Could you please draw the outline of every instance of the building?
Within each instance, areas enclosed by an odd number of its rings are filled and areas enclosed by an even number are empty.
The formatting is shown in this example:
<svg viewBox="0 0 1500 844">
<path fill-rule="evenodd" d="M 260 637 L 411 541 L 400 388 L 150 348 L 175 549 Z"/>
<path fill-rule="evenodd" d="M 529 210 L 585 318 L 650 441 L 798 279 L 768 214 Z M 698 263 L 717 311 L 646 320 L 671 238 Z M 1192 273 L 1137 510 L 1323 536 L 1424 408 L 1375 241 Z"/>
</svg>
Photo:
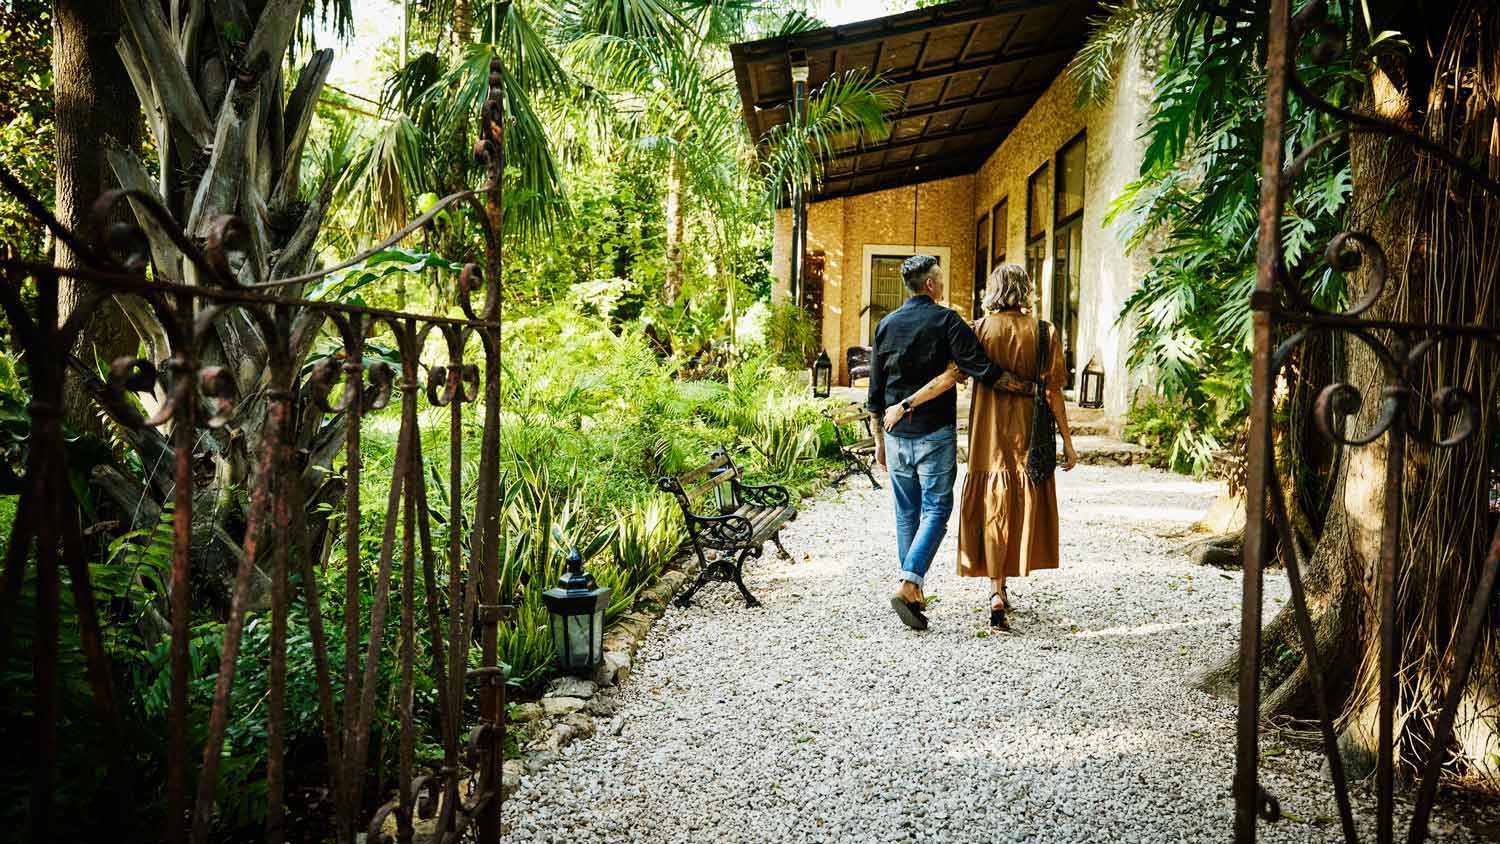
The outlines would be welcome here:
<svg viewBox="0 0 1500 844">
<path fill-rule="evenodd" d="M 1100 103 L 1078 108 L 1075 88 L 1062 72 L 1085 40 L 1088 19 L 1101 12 L 1095 0 L 962 0 L 902 14 L 733 46 L 732 54 L 747 125 L 754 138 L 790 118 L 794 97 L 816 89 L 833 74 L 859 67 L 875 68 L 900 96 L 886 139 L 858 138 L 835 153 L 816 192 L 777 213 L 773 268 L 784 296 L 791 286 L 795 240 L 805 241 L 800 269 L 804 300 L 821 323 L 822 342 L 835 361 L 837 383 L 849 384 L 845 355 L 850 347 L 869 345 L 876 322 L 905 299 L 898 266 L 909 254 L 935 254 L 948 270 L 948 305 L 968 314 L 976 312 L 988 271 L 1006 260 L 1027 266 L 1042 295 L 1041 315 L 1060 328 L 1074 380 L 1092 358 L 1105 369 L 1105 415 L 1122 420 L 1135 386 L 1125 364 L 1131 329 L 1117 321 L 1123 304 L 1145 269 L 1146 253 L 1125 254 L 1119 221 L 1108 222 L 1110 204 L 1139 173 L 1144 122 L 1149 118 L 1150 78 L 1135 55 L 1122 60 L 1112 93 Z"/>
</svg>

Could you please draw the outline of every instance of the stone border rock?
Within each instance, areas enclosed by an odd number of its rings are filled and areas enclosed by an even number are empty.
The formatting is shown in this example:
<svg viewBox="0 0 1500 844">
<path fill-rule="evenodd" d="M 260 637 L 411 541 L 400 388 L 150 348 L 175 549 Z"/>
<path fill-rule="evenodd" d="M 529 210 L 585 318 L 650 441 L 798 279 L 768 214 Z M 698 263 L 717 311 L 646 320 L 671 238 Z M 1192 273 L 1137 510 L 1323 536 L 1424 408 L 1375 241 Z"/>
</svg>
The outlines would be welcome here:
<svg viewBox="0 0 1500 844">
<path fill-rule="evenodd" d="M 693 575 L 684 569 L 672 569 L 662 573 L 655 584 L 638 595 L 631 611 L 616 619 L 605 631 L 603 660 L 592 678 L 560 677 L 552 680 L 540 701 L 515 705 L 506 730 L 515 736 L 523 754 L 521 759 L 506 760 L 503 764 L 501 789 L 506 800 L 518 790 L 523 775 L 536 773 L 560 758 L 563 748 L 577 740 L 594 736 L 599 729 L 597 719 L 611 715 L 613 707 L 603 692 L 621 685 L 629 678 L 635 654 L 657 620 L 664 614 L 669 603 Z M 609 733 L 617 736 L 623 728 L 623 719 L 617 717 L 604 728 Z"/>
</svg>

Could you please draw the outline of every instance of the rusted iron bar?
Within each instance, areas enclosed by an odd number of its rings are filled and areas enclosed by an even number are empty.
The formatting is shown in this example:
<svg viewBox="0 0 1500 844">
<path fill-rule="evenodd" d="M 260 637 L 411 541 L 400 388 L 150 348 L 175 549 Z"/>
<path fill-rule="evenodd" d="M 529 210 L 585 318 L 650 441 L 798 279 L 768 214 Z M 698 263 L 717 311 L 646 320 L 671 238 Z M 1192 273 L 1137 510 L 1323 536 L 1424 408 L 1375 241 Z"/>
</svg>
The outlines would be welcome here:
<svg viewBox="0 0 1500 844">
<path fill-rule="evenodd" d="M 1376 779 L 1377 801 L 1377 844 L 1391 844 L 1393 839 L 1394 787 L 1394 713 L 1400 657 L 1400 644 L 1396 613 L 1404 486 L 1406 431 L 1406 412 L 1397 412 L 1388 435 L 1385 474 L 1385 485 L 1378 574 L 1379 664 L 1378 742 Z M 1387 388 L 1388 393 L 1397 392 L 1396 402 L 1404 408 L 1406 397 L 1402 388 Z"/>
<path fill-rule="evenodd" d="M 1235 782 L 1235 839 L 1238 844 L 1254 844 L 1257 816 L 1263 803 L 1258 779 L 1261 621 L 1264 567 L 1268 554 L 1266 485 L 1277 480 L 1268 472 L 1274 448 L 1272 439 L 1274 375 L 1271 370 L 1275 325 L 1272 313 L 1257 309 L 1252 316 L 1253 351 L 1247 492 L 1247 518 L 1244 553 Z M 1284 160 L 1283 137 L 1286 119 L 1286 80 L 1291 62 L 1288 30 L 1289 0 L 1271 0 L 1267 68 L 1267 102 L 1261 163 L 1262 189 L 1259 222 L 1257 292 L 1266 296 L 1274 292 L 1281 273 L 1280 230 L 1283 202 L 1279 179 Z"/>
<path fill-rule="evenodd" d="M 355 756 L 352 749 L 357 746 L 358 700 L 353 691 L 358 687 L 359 658 L 358 647 L 360 627 L 359 613 L 348 610 L 359 606 L 361 559 L 360 527 L 362 519 L 361 486 L 363 462 L 361 446 L 362 422 L 364 414 L 364 379 L 363 348 L 364 322 L 361 315 L 350 315 L 349 321 L 335 320 L 342 335 L 345 360 L 342 366 L 344 382 L 341 402 L 348 416 L 345 444 L 346 501 L 345 506 L 345 587 L 343 736 L 339 755 L 329 761 L 339 769 L 336 781 L 340 844 L 351 844 L 357 808 L 353 782 L 361 778 L 365 758 Z"/>
<path fill-rule="evenodd" d="M 285 820 L 285 692 L 289 602 L 288 593 L 288 541 L 278 541 L 272 545 L 272 590 L 271 683 L 267 716 L 267 806 L 266 839 L 269 844 L 283 844 L 286 838 Z M 283 526 L 292 524 L 291 506 L 295 486 L 293 438 L 291 423 L 293 394 L 287 385 L 276 384 L 269 398 L 270 445 L 276 452 L 273 458 L 277 473 L 268 480 L 273 495 L 272 525 Z"/>
<path fill-rule="evenodd" d="M 172 590 L 170 596 L 170 694 L 168 763 L 167 838 L 173 844 L 186 844 L 189 834 L 191 806 L 189 795 L 188 682 L 191 669 L 189 662 L 189 634 L 191 623 L 190 595 L 192 524 L 194 511 L 192 452 L 197 425 L 198 407 L 191 397 L 182 395 L 174 383 L 174 395 L 168 402 L 180 413 L 172 432 L 174 483 Z M 180 390 L 188 389 L 185 374 L 179 371 Z M 184 294 L 179 300 L 179 309 L 192 300 Z"/>
<path fill-rule="evenodd" d="M 67 271 L 72 278 L 111 286 L 116 293 L 157 294 L 175 293 L 189 296 L 193 300 L 229 305 L 293 306 L 328 313 L 386 320 L 418 319 L 424 323 L 453 326 L 459 328 L 496 327 L 488 316 L 474 318 L 416 314 L 385 309 L 297 298 L 266 295 L 249 288 L 230 289 L 202 287 L 152 280 L 118 271 L 81 268 Z M 0 257 L 0 268 L 16 271 L 22 275 L 54 271 L 49 265 L 31 261 Z M 462 298 L 463 289 L 461 284 L 459 290 Z"/>
<path fill-rule="evenodd" d="M 1274 481 L 1268 485 L 1271 498 L 1271 507 L 1282 546 L 1286 551 L 1285 563 L 1293 604 L 1294 618 L 1310 669 L 1320 732 L 1338 807 L 1341 828 L 1346 840 L 1357 840 L 1345 769 L 1338 747 L 1334 713 L 1329 697 L 1324 671 L 1324 662 L 1319 650 L 1306 598 L 1295 539 L 1280 483 Z M 1276 478 L 1273 461 L 1271 475 Z"/>
<path fill-rule="evenodd" d="M 1457 711 L 1470 675 L 1479 641 L 1484 631 L 1486 618 L 1491 612 L 1490 602 L 1500 586 L 1500 527 L 1493 534 L 1474 594 L 1466 611 L 1453 673 L 1448 685 L 1432 743 L 1432 750 L 1421 772 L 1421 781 L 1408 836 L 1412 844 L 1419 844 L 1426 840 L 1430 813 L 1436 798 L 1438 783 L 1445 761 L 1444 750 L 1451 739 Z"/>
<path fill-rule="evenodd" d="M 472 554 L 479 565 L 483 606 L 499 606 L 499 488 L 498 479 L 501 354 L 501 295 L 499 285 L 503 243 L 503 208 L 501 187 L 505 161 L 504 112 L 504 69 L 498 58 L 490 62 L 489 95 L 482 118 L 481 138 L 475 152 L 485 161 L 488 177 L 483 219 L 486 244 L 486 276 L 489 281 L 483 317 L 494 322 L 479 329 L 487 359 L 484 387 L 484 418 L 478 484 L 478 501 Z M 484 795 L 500 794 L 505 708 L 504 684 L 486 684 L 481 689 L 481 725 L 489 735 L 479 761 L 479 791 Z M 487 801 L 478 817 L 478 836 L 481 841 L 497 841 L 500 836 L 502 799 Z M 481 608 L 481 657 L 484 668 L 498 666 L 498 618 L 483 617 Z"/>
<path fill-rule="evenodd" d="M 204 844 L 209 840 L 222 746 L 230 714 L 230 692 L 234 682 L 248 607 L 250 586 L 262 548 L 268 541 L 274 544 L 267 523 L 274 488 L 262 485 L 252 490 L 244 550 L 236 574 L 214 690 L 193 812 L 190 839 L 193 844 Z M 277 459 L 282 446 L 276 441 L 280 426 L 268 426 L 269 442 L 263 445 L 259 475 L 260 479 L 274 479 L 278 470 Z M 183 377 L 178 380 L 190 384 L 192 379 Z"/>
</svg>

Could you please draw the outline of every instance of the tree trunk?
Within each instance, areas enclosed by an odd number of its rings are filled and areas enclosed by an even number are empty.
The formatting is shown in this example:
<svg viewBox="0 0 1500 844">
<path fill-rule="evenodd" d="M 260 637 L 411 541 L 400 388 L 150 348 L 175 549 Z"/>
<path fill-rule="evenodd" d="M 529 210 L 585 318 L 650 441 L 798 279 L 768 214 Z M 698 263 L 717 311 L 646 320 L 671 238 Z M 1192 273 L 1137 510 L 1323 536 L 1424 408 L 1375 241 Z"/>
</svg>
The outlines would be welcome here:
<svg viewBox="0 0 1500 844">
<path fill-rule="evenodd" d="M 673 305 L 683 285 L 683 243 L 685 235 L 686 215 L 683 193 L 681 163 L 675 154 L 670 157 L 668 192 L 666 200 L 667 229 L 666 234 L 666 254 L 667 264 L 663 300 L 668 305 Z"/>
<path fill-rule="evenodd" d="M 55 100 L 56 200 L 55 214 L 62 224 L 91 242 L 89 211 L 102 193 L 119 186 L 105 158 L 105 137 L 131 149 L 138 148 L 141 122 L 137 98 L 114 47 L 124 23 L 117 3 L 109 0 L 58 0 L 53 7 L 53 67 Z M 139 341 L 119 306 L 112 299 L 104 301 L 91 315 L 72 352 L 87 364 L 108 363 L 135 350 Z M 75 383 L 64 392 L 66 422 L 78 429 L 97 434 L 105 430 L 85 391 Z M 66 320 L 89 293 L 89 285 L 62 278 L 59 282 L 59 319 Z M 56 240 L 55 261 L 59 267 L 77 268 L 81 261 L 65 243 Z"/>
<path fill-rule="evenodd" d="M 461 56 L 472 41 L 473 15 L 472 0 L 454 0 L 452 34 L 454 54 Z"/>
</svg>

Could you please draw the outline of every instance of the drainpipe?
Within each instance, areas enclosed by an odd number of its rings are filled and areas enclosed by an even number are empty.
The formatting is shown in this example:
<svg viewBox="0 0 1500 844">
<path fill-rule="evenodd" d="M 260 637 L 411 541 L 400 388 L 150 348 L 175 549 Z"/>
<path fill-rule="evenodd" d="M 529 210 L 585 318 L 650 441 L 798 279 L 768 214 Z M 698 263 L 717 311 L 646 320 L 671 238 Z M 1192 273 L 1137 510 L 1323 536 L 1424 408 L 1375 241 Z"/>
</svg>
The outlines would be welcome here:
<svg viewBox="0 0 1500 844">
<path fill-rule="evenodd" d="M 800 180 L 792 187 L 792 226 L 789 289 L 792 302 L 798 307 L 803 305 L 804 257 L 806 249 L 806 201 L 803 185 Z M 794 50 L 787 53 L 793 85 L 793 119 L 799 127 L 805 125 L 806 112 L 807 86 L 809 71 L 806 54 L 804 50 Z"/>
</svg>

